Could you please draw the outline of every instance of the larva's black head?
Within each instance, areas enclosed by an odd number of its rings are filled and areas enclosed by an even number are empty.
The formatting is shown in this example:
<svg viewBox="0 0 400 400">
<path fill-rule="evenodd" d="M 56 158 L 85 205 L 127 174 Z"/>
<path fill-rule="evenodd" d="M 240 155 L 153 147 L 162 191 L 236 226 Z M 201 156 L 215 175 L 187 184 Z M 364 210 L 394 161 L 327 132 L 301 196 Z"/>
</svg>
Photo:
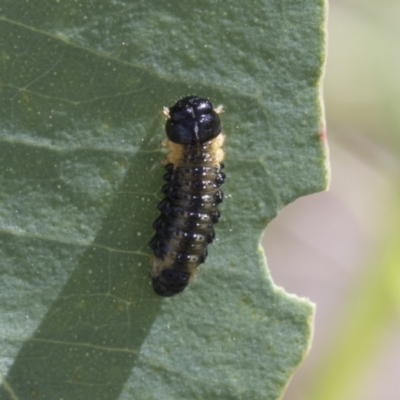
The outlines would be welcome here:
<svg viewBox="0 0 400 400">
<path fill-rule="evenodd" d="M 189 273 L 177 270 L 165 269 L 156 277 L 152 279 L 152 285 L 154 290 L 158 295 L 166 297 L 170 297 L 183 291 L 189 282 Z"/>
<path fill-rule="evenodd" d="M 176 104 L 166 110 L 169 115 L 166 125 L 166 132 L 169 139 L 173 142 L 180 144 L 194 144 L 203 143 L 216 137 L 221 131 L 221 126 L 219 117 L 210 100 L 193 96 L 189 96 L 178 100 Z"/>
</svg>

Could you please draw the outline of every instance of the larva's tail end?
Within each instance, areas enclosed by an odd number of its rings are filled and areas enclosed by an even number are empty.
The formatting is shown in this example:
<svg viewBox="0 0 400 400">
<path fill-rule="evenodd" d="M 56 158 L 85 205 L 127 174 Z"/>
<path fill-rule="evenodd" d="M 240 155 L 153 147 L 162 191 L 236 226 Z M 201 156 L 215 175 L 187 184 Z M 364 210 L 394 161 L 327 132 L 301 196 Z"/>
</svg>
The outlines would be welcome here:
<svg viewBox="0 0 400 400">
<path fill-rule="evenodd" d="M 157 276 L 152 278 L 152 285 L 155 292 L 157 294 L 164 297 L 170 297 L 175 295 L 183 291 L 189 283 L 190 277 L 189 273 L 177 270 L 165 269 Z"/>
</svg>

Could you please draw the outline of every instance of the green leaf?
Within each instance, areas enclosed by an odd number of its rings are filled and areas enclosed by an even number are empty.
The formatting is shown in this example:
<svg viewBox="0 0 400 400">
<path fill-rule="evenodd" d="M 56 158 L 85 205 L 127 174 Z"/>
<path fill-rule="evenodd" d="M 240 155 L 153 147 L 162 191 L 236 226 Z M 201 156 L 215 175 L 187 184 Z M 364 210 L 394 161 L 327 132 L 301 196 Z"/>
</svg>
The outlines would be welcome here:
<svg viewBox="0 0 400 400">
<path fill-rule="evenodd" d="M 246 3 L 227 1 L 127 1 L 3 0 L 0 12 L 0 127 L 0 219 L 1 279 L 0 323 L 3 385 L 0 391 L 0 398 L 75 399 L 198 399 L 202 398 L 279 399 L 292 374 L 304 357 L 309 345 L 313 307 L 308 302 L 289 295 L 273 286 L 259 242 L 264 228 L 283 206 L 303 195 L 322 190 L 326 187 L 325 149 L 320 89 L 324 55 L 324 1 L 277 1 Z M 189 94 L 211 97 L 215 104 L 224 104 L 223 129 L 226 134 L 226 199 L 221 208 L 223 217 L 217 227 L 217 239 L 193 284 L 182 294 L 168 300 L 157 297 L 151 289 L 148 276 L 149 241 L 156 216 L 163 173 L 160 143 L 164 136 L 162 106 L 171 106 L 178 97 Z"/>
</svg>

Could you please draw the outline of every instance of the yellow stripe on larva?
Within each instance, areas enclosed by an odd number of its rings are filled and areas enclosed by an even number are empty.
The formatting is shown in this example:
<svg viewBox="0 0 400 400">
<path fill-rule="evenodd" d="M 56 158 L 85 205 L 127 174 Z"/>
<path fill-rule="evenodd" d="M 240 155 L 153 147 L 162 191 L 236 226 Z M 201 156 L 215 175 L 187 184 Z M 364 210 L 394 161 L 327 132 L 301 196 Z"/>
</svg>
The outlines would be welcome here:
<svg viewBox="0 0 400 400">
<path fill-rule="evenodd" d="M 206 164 L 210 166 L 215 166 L 219 164 L 223 161 L 225 154 L 224 150 L 222 149 L 225 139 L 225 135 L 221 133 L 215 138 L 207 142 L 200 144 L 204 151 L 210 154 L 211 158 L 210 162 Z M 183 155 L 184 155 L 186 146 L 179 144 L 173 142 L 168 139 L 162 141 L 162 145 L 168 148 L 169 151 L 164 162 L 167 164 L 171 163 L 178 167 L 182 167 L 187 165 L 183 161 Z"/>
</svg>

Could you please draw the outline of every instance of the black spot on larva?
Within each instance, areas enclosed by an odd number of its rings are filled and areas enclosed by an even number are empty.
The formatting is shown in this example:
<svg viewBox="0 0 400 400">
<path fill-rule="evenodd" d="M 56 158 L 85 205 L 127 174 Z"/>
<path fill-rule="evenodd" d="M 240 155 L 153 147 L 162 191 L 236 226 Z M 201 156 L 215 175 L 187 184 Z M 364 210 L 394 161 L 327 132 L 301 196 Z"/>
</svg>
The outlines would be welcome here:
<svg viewBox="0 0 400 400">
<path fill-rule="evenodd" d="M 172 142 L 180 144 L 194 144 L 206 142 L 216 137 L 221 131 L 220 119 L 210 100 L 196 97 L 197 96 L 190 96 L 181 99 L 173 106 L 169 110 L 169 117 L 166 123 L 166 132 L 168 137 Z"/>
<path fill-rule="evenodd" d="M 179 293 L 184 290 L 187 285 L 189 281 L 189 273 L 183 271 L 175 270 L 165 269 L 156 277 L 152 277 L 152 283 L 154 291 L 158 294 L 165 297 L 169 297 Z"/>
<path fill-rule="evenodd" d="M 165 197 L 158 205 L 161 214 L 152 225 L 156 232 L 149 245 L 153 251 L 151 275 L 153 287 L 156 293 L 162 296 L 172 296 L 183 291 L 195 274 L 198 265 L 204 262 L 207 256 L 207 245 L 215 239 L 214 225 L 219 221 L 220 214 L 216 206 L 223 201 L 223 194 L 219 187 L 225 182 L 225 175 L 222 171 L 224 154 L 221 148 L 224 140 L 218 114 L 223 110 L 221 105 L 215 110 L 210 100 L 191 96 L 180 99 L 173 107 L 164 110 L 168 118 L 166 125 L 166 131 L 169 141 L 165 142 L 169 150 L 167 157 L 166 172 L 162 178 L 166 181 L 161 190 Z"/>
</svg>

